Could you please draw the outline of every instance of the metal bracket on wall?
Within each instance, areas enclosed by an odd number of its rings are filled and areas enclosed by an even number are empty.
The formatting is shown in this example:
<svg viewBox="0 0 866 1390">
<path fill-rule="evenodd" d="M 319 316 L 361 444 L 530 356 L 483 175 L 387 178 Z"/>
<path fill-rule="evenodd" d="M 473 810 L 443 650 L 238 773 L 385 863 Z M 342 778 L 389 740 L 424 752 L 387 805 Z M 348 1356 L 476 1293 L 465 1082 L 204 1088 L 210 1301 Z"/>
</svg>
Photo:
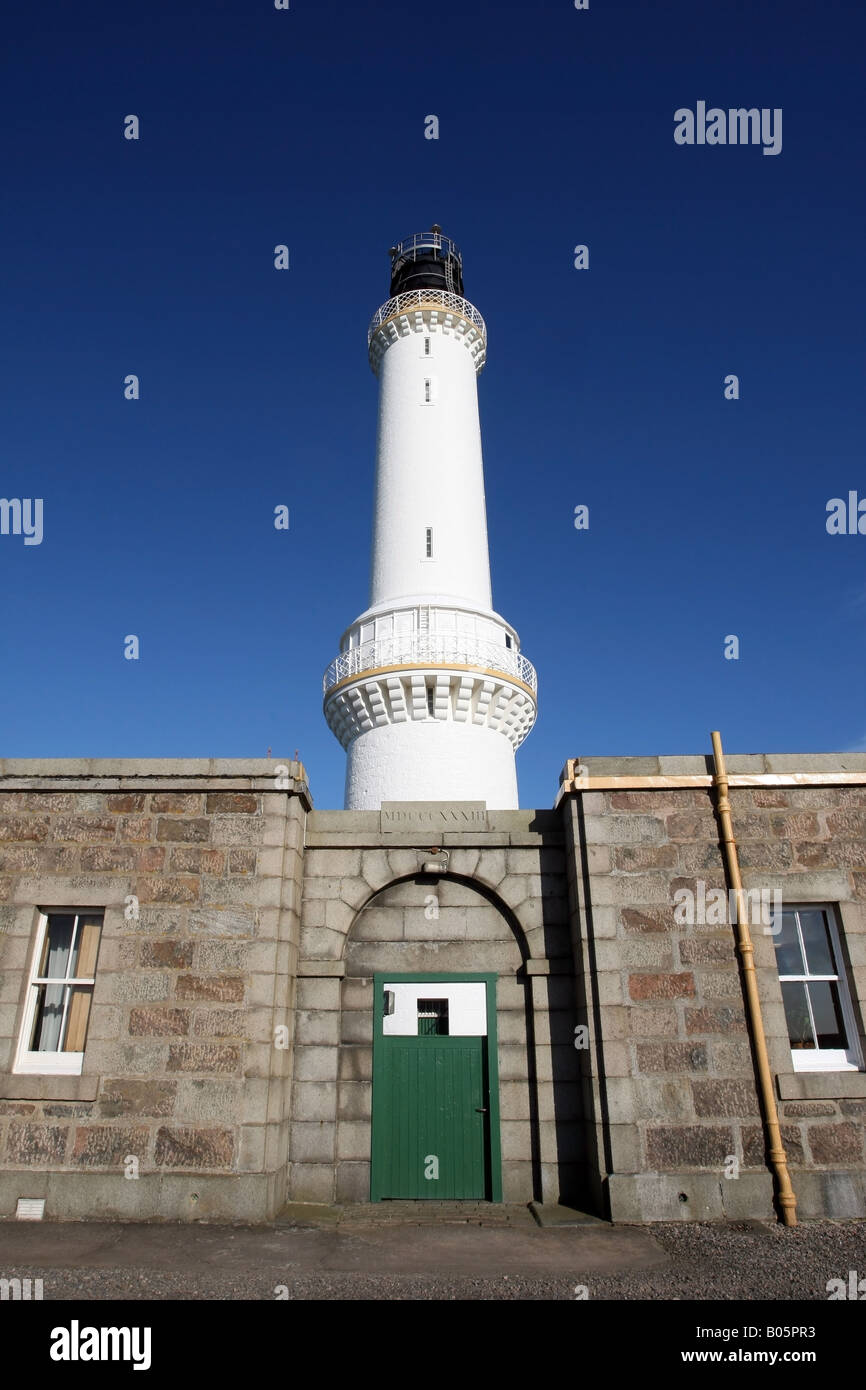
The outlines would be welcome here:
<svg viewBox="0 0 866 1390">
<path fill-rule="evenodd" d="M 422 870 L 424 874 L 442 875 L 447 872 L 450 852 L 440 847 L 431 847 L 416 851 L 422 863 Z"/>
</svg>

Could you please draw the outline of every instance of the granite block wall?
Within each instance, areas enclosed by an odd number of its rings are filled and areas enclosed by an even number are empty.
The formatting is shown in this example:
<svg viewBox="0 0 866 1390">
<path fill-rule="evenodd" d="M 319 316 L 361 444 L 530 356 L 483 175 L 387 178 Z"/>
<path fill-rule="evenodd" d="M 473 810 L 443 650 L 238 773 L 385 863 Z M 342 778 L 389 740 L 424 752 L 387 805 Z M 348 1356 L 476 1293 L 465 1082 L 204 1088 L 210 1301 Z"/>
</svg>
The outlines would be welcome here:
<svg viewBox="0 0 866 1390">
<path fill-rule="evenodd" d="M 685 889 L 697 904 L 715 889 L 728 890 L 710 786 L 626 790 L 629 776 L 657 775 L 663 770 L 637 759 L 586 759 L 589 778 L 618 777 L 620 789 L 577 791 L 562 806 L 574 852 L 568 867 L 580 995 L 580 1020 L 587 1025 L 589 1045 L 581 1057 L 588 1140 L 596 1159 L 595 1199 L 618 1219 L 702 1219 L 772 1215 L 772 1193 L 735 936 L 731 920 L 676 920 Z M 745 889 L 780 893 L 782 906 L 828 904 L 836 915 L 862 1050 L 866 995 L 866 912 L 863 865 L 866 854 L 866 785 L 791 785 L 731 787 L 732 815 Z M 771 928 L 760 923 L 751 927 L 763 1014 L 784 1142 L 801 1216 L 865 1216 L 864 1123 L 866 1119 L 866 1072 L 794 1072 Z M 767 768 L 763 759 L 731 759 L 728 771 L 784 777 L 788 767 Z M 841 770 L 839 759 L 827 754 L 823 760 L 790 759 L 789 767 L 818 762 L 824 773 Z M 704 759 L 678 759 L 676 772 L 707 773 Z"/>
<path fill-rule="evenodd" d="M 303 767 L 269 762 L 170 762 L 0 763 L 0 1214 L 10 1215 L 19 1197 L 45 1197 L 47 1216 L 93 1215 L 186 1219 L 266 1219 L 284 1200 L 304 822 L 309 803 Z M 22 1075 L 13 1069 L 40 912 L 87 907 L 104 913 L 82 1075 Z"/>
</svg>

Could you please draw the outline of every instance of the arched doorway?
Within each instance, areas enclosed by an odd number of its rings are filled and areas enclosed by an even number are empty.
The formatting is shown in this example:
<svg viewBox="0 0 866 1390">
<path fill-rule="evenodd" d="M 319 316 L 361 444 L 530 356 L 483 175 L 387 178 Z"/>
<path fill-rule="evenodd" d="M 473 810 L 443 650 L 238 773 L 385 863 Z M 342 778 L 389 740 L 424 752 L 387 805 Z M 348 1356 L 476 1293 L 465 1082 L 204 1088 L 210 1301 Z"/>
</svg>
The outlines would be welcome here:
<svg viewBox="0 0 866 1390">
<path fill-rule="evenodd" d="M 489 890 L 467 879 L 423 873 L 397 880 L 376 892 L 357 912 L 346 939 L 337 1106 L 337 1200 L 363 1200 L 393 1197 L 505 1200 L 530 1200 L 533 1195 L 533 1131 L 537 1134 L 531 1016 L 526 985 L 518 978 L 527 955 L 522 931 L 508 908 Z M 503 1162 L 503 1131 L 508 1149 Z"/>
</svg>

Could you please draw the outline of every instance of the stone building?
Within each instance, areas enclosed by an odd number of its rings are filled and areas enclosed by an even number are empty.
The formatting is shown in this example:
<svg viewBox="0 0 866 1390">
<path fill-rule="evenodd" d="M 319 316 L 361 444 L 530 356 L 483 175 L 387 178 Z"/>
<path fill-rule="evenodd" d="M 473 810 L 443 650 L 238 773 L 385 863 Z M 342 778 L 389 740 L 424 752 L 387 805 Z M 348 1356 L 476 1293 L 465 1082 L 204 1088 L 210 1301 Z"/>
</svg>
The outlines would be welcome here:
<svg viewBox="0 0 866 1390">
<path fill-rule="evenodd" d="M 475 802 L 386 803 L 377 811 L 313 811 L 302 765 L 267 761 L 8 761 L 0 764 L 0 1215 L 13 1216 L 20 1200 L 45 1200 L 45 1216 L 266 1221 L 288 1200 L 343 1203 L 406 1196 L 570 1203 L 618 1221 L 772 1216 L 773 1184 L 731 911 L 710 757 L 591 759 L 569 767 L 555 809 L 495 811 Z M 761 890 L 779 920 L 757 914 L 750 926 L 776 1104 L 799 1216 L 866 1216 L 864 1172 L 866 961 L 866 754 L 728 757 L 733 827 L 746 890 Z"/>
</svg>

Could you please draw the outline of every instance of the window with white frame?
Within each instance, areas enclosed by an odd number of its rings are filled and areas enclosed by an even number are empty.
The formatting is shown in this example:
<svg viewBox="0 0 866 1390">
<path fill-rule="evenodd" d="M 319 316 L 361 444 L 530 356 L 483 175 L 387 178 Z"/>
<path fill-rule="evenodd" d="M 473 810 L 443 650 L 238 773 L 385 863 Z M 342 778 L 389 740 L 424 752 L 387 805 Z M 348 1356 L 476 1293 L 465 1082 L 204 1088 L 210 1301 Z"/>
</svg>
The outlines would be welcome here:
<svg viewBox="0 0 866 1390">
<path fill-rule="evenodd" d="M 103 918 L 100 911 L 52 910 L 41 914 L 14 1072 L 22 1073 L 81 1074 Z"/>
<path fill-rule="evenodd" d="M 825 906 L 810 905 L 782 910 L 780 931 L 773 938 L 795 1071 L 835 1071 L 860 1069 L 862 1061 L 858 1042 L 856 1022 L 842 962 L 839 934 L 833 910 Z"/>
</svg>

